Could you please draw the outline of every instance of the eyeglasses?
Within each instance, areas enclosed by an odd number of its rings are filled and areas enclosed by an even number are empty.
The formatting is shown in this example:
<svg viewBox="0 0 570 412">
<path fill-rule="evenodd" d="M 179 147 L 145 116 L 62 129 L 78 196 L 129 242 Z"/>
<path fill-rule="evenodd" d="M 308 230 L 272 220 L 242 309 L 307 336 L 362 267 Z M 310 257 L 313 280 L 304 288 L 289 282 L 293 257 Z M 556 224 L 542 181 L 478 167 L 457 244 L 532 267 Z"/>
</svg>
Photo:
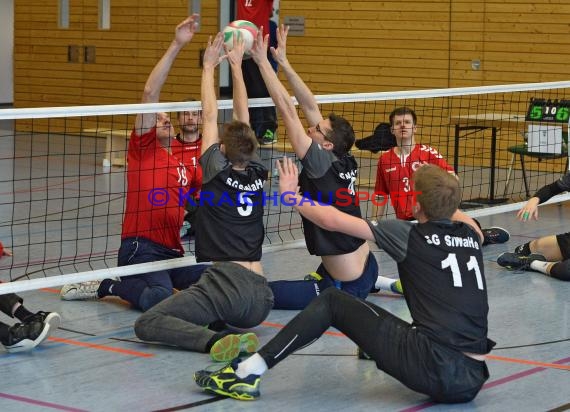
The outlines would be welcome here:
<svg viewBox="0 0 570 412">
<path fill-rule="evenodd" d="M 319 124 L 317 123 L 315 127 L 315 130 L 324 136 L 325 140 L 327 137 L 327 136 L 321 129 Z"/>
</svg>

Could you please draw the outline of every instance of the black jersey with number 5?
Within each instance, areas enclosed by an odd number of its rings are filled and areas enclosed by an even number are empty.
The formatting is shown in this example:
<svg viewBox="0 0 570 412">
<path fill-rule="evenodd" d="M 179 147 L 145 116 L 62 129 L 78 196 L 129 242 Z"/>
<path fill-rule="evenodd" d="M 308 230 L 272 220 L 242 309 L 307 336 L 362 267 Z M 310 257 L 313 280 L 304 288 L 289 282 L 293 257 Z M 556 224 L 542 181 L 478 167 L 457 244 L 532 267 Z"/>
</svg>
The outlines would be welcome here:
<svg viewBox="0 0 570 412">
<path fill-rule="evenodd" d="M 231 164 L 220 151 L 219 144 L 214 144 L 201 156 L 200 161 L 203 171 L 203 181 L 196 221 L 196 257 L 198 262 L 209 261 L 257 261 L 261 259 L 264 236 L 263 215 L 264 211 L 263 202 L 263 187 L 267 179 L 268 173 L 267 169 L 256 160 L 251 160 L 245 170 L 234 170 Z"/>
<path fill-rule="evenodd" d="M 446 220 L 418 224 L 397 220 L 388 220 L 370 224 L 378 245 L 396 260 L 405 296 L 415 327 L 434 340 L 461 351 L 482 354 L 488 353 L 494 344 L 487 336 L 488 328 L 488 301 L 481 248 L 477 233 L 468 224 Z"/>
</svg>

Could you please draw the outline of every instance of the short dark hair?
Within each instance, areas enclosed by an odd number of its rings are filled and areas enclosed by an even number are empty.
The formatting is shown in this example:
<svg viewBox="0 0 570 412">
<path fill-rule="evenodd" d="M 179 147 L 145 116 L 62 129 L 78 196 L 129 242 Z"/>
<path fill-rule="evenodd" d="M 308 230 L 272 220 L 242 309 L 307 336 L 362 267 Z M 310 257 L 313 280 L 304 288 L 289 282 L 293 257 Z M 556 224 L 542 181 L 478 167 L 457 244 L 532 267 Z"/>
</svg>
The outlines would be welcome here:
<svg viewBox="0 0 570 412">
<path fill-rule="evenodd" d="M 414 189 L 418 194 L 417 199 L 425 215 L 428 220 L 435 220 L 449 218 L 453 215 L 460 205 L 461 195 L 458 179 L 452 174 L 435 165 L 427 165 L 420 166 L 413 175 Z"/>
<path fill-rule="evenodd" d="M 336 116 L 333 112 L 328 115 L 331 125 L 331 131 L 325 135 L 327 140 L 334 144 L 333 151 L 337 156 L 343 156 L 351 149 L 355 141 L 355 133 L 350 123 L 342 117 Z"/>
<path fill-rule="evenodd" d="M 254 133 L 250 126 L 245 123 L 236 120 L 228 123 L 224 124 L 223 130 L 220 141 L 224 145 L 225 149 L 224 151 L 225 155 L 231 163 L 237 166 L 245 166 L 254 156 L 258 146 L 258 143 Z"/>
<path fill-rule="evenodd" d="M 417 124 L 417 117 L 415 111 L 410 108 L 405 106 L 403 107 L 399 107 L 393 110 L 389 115 L 390 125 L 393 126 L 393 121 L 395 116 L 402 116 L 408 114 L 412 115 L 414 125 Z"/>
</svg>

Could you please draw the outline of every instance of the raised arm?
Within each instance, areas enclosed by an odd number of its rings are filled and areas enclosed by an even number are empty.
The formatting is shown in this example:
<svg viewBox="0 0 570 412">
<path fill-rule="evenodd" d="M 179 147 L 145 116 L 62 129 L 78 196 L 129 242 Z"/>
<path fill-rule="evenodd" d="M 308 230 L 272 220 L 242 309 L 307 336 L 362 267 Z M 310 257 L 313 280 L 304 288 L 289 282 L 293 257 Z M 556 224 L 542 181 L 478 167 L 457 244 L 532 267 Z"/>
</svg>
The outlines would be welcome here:
<svg viewBox="0 0 570 412">
<path fill-rule="evenodd" d="M 312 92 L 291 65 L 287 58 L 286 51 L 286 43 L 289 27 L 281 24 L 276 33 L 278 46 L 276 50 L 273 46 L 270 50 L 274 58 L 282 69 L 286 76 L 288 81 L 299 104 L 305 115 L 310 126 L 314 126 L 324 119 L 323 118 L 315 98 Z"/>
<path fill-rule="evenodd" d="M 259 69 L 268 90 L 282 118 L 293 149 L 299 158 L 303 159 L 312 142 L 311 138 L 307 135 L 298 115 L 292 100 L 287 91 L 273 70 L 267 56 L 267 48 L 268 36 L 263 36 L 263 31 L 261 28 L 250 52 Z"/>
<path fill-rule="evenodd" d="M 343 233 L 366 240 L 375 240 L 373 233 L 368 224 L 365 220 L 361 219 L 340 211 L 332 206 L 326 206 L 310 200 L 302 198 L 298 191 L 298 170 L 296 165 L 290 158 L 284 157 L 282 162 L 277 161 L 276 164 L 279 174 L 279 185 L 282 201 L 284 204 L 293 206 L 301 215 L 325 230 Z"/>
<path fill-rule="evenodd" d="M 219 32 L 213 40 L 211 36 L 208 41 L 207 47 L 204 53 L 203 64 L 201 90 L 203 132 L 201 152 L 203 154 L 212 145 L 219 142 L 217 118 L 218 118 L 218 112 L 217 97 L 215 92 L 214 77 L 215 67 L 227 56 L 220 56 L 223 44 L 223 34 Z"/>
<path fill-rule="evenodd" d="M 173 63 L 177 55 L 184 46 L 191 41 L 198 27 L 199 14 L 193 14 L 177 25 L 175 32 L 175 36 L 165 53 L 153 69 L 146 81 L 142 98 L 142 103 L 152 103 L 159 102 L 160 93 Z M 147 113 L 143 114 L 138 114 L 135 121 L 135 127 L 139 135 L 146 133 L 156 125 L 156 113 Z"/>
<path fill-rule="evenodd" d="M 240 36 L 233 36 L 233 48 L 229 52 L 224 44 L 224 49 L 226 52 L 227 58 L 231 68 L 233 89 L 233 118 L 249 125 L 250 124 L 248 106 L 247 100 L 248 98 L 242 71 L 242 61 L 245 47 L 243 38 Z"/>
</svg>

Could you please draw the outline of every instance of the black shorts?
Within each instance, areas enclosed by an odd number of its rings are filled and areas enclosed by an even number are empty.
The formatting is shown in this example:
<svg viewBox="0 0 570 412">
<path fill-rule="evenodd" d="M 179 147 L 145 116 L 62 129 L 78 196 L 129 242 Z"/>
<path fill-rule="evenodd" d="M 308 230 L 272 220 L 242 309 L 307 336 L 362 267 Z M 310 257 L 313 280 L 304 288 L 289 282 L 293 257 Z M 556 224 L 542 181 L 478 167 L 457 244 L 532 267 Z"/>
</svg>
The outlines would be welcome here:
<svg viewBox="0 0 570 412">
<path fill-rule="evenodd" d="M 557 241 L 564 261 L 565 260 L 570 259 L 570 232 L 565 233 L 556 235 Z"/>
</svg>

